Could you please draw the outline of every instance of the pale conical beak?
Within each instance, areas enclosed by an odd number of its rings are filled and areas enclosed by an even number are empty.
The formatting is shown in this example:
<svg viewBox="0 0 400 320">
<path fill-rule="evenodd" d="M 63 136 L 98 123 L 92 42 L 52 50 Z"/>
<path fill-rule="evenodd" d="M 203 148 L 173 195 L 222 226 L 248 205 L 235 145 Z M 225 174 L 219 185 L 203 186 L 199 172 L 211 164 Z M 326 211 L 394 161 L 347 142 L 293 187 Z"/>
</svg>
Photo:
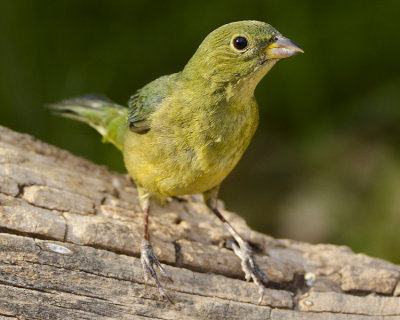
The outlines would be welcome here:
<svg viewBox="0 0 400 320">
<path fill-rule="evenodd" d="M 275 37 L 276 40 L 269 45 L 267 47 L 264 51 L 267 59 L 280 59 L 293 56 L 299 53 L 304 53 L 304 51 L 296 44 L 291 40 L 287 38 L 280 35 Z"/>
</svg>

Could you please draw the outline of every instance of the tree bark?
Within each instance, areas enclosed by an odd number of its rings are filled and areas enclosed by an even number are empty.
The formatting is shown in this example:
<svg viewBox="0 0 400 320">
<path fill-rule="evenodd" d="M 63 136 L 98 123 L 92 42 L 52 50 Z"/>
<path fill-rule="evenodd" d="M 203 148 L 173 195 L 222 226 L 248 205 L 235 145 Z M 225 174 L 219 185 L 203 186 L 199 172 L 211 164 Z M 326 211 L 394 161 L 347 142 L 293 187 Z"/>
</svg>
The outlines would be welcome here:
<svg viewBox="0 0 400 320">
<path fill-rule="evenodd" d="M 136 188 L 127 175 L 121 175 L 26 135 L 0 126 L 0 319 L 234 319 L 400 319 L 400 266 L 361 254 L 355 254 L 347 247 L 324 244 L 313 245 L 302 242 L 274 238 L 252 231 L 242 218 L 233 213 L 222 210 L 227 218 L 253 246 L 258 263 L 270 280 L 267 291 L 261 305 L 257 305 L 258 295 L 255 283 L 244 281 L 239 259 L 230 251 L 220 245 L 229 235 L 217 218 L 209 212 L 199 196 L 188 196 L 178 200 L 171 200 L 165 206 L 153 205 L 150 223 L 150 233 L 155 252 L 173 281 L 161 278 L 162 282 L 175 304 L 162 299 L 152 281 L 145 287 L 139 256 L 143 216 L 139 208 Z"/>
</svg>

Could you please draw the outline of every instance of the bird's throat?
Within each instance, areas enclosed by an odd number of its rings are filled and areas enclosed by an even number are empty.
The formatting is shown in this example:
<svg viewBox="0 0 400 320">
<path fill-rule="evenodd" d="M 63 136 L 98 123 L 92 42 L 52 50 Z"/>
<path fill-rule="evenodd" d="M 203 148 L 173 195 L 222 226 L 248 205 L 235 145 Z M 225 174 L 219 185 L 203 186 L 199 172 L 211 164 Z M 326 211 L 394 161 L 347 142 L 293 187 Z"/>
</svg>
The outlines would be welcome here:
<svg viewBox="0 0 400 320">
<path fill-rule="evenodd" d="M 270 59 L 272 60 L 267 60 L 260 64 L 255 68 L 253 72 L 249 73 L 246 77 L 241 78 L 234 83 L 229 83 L 226 87 L 226 97 L 227 101 L 236 101 L 244 103 L 248 100 L 253 98 L 255 89 L 264 76 L 265 76 L 278 60 L 276 59 Z"/>
</svg>

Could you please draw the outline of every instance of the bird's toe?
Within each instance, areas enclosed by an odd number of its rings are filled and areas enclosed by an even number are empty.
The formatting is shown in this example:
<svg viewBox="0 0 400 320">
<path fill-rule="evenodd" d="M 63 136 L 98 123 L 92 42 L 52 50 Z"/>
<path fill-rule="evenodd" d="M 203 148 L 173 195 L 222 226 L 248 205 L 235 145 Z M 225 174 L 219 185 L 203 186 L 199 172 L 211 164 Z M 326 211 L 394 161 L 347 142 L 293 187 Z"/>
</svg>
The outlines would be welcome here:
<svg viewBox="0 0 400 320">
<path fill-rule="evenodd" d="M 141 262 L 143 270 L 145 285 L 147 285 L 150 275 L 154 280 L 160 294 L 165 298 L 171 303 L 174 303 L 170 296 L 166 292 L 159 281 L 158 276 L 154 268 L 154 264 L 158 268 L 162 275 L 166 277 L 168 280 L 173 281 L 166 273 L 164 269 L 158 260 L 154 253 L 151 245 L 148 240 L 143 240 L 141 247 Z"/>
</svg>

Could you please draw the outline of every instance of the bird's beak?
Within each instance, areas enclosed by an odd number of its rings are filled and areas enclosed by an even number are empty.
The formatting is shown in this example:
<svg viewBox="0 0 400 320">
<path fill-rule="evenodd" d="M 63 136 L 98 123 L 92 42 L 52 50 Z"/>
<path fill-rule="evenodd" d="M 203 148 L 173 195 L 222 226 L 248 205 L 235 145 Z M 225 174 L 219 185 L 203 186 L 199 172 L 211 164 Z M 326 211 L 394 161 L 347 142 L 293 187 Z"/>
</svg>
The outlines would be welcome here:
<svg viewBox="0 0 400 320">
<path fill-rule="evenodd" d="M 266 55 L 266 59 L 280 59 L 288 57 L 293 56 L 299 53 L 304 53 L 304 51 L 296 44 L 291 40 L 287 38 L 280 35 L 279 35 L 275 37 L 275 41 L 268 45 L 264 51 L 265 55 Z"/>
</svg>

